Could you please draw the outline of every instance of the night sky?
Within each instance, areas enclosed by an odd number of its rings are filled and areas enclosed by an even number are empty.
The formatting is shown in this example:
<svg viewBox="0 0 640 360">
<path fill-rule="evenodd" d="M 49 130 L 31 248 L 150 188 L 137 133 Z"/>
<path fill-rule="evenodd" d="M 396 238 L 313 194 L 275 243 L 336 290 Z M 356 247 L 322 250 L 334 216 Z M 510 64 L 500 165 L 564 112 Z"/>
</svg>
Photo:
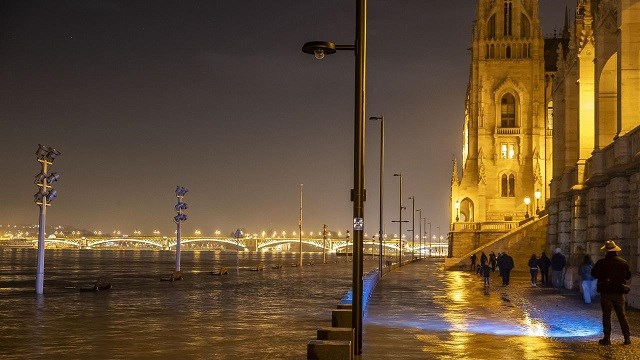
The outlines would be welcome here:
<svg viewBox="0 0 640 360">
<path fill-rule="evenodd" d="M 354 57 L 351 52 L 340 52 L 319 61 L 301 52 L 303 42 L 328 39 L 340 44 L 353 44 L 355 28 L 355 1 L 339 0 L 180 0 L 127 1 L 105 0 L 45 1 L 0 1 L 0 224 L 38 224 L 38 207 L 33 203 L 34 177 L 41 169 L 34 156 L 38 143 L 52 146 L 63 152 L 51 168 L 62 176 L 54 186 L 59 195 L 48 210 L 47 224 L 132 234 L 133 230 L 172 232 L 176 184 L 187 187 L 188 219 L 183 228 L 188 235 L 198 228 L 206 235 L 217 229 L 227 233 L 239 227 L 251 232 L 297 230 L 300 184 L 304 184 L 304 231 L 320 231 L 324 223 L 334 230 L 350 230 L 353 213 L 348 191 L 353 187 Z M 405 198 L 413 195 L 436 236 L 437 225 L 446 234 L 452 158 L 460 155 L 465 93 L 469 75 L 469 51 L 475 0 L 369 0 L 368 31 L 367 117 L 384 114 L 386 139 L 385 216 L 387 233 L 397 232 L 399 181 L 392 173 L 403 172 L 405 217 L 411 217 L 411 202 Z M 372 235 L 378 230 L 379 123 L 367 122 L 365 231 Z M 540 0 L 545 35 L 562 28 L 566 0 Z"/>
</svg>

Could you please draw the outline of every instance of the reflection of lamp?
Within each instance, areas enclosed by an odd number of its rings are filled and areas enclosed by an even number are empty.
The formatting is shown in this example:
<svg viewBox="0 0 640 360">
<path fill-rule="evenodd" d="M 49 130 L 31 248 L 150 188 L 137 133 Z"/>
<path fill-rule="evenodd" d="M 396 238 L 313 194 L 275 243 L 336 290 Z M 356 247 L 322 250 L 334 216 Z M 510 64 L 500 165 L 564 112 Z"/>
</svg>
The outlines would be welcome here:
<svg viewBox="0 0 640 360">
<path fill-rule="evenodd" d="M 540 214 L 539 213 L 539 201 L 541 197 L 541 191 L 538 189 L 537 189 L 534 194 L 536 201 L 536 215 Z"/>
<path fill-rule="evenodd" d="M 531 202 L 531 200 L 529 196 L 525 196 L 524 200 L 525 206 L 526 204 L 526 209 L 525 218 L 526 220 L 529 216 L 528 209 L 529 209 L 529 205 Z"/>
<path fill-rule="evenodd" d="M 459 220 L 459 215 L 460 203 L 457 199 L 454 205 L 454 206 L 456 209 L 456 219 L 455 219 L 457 223 Z"/>
</svg>

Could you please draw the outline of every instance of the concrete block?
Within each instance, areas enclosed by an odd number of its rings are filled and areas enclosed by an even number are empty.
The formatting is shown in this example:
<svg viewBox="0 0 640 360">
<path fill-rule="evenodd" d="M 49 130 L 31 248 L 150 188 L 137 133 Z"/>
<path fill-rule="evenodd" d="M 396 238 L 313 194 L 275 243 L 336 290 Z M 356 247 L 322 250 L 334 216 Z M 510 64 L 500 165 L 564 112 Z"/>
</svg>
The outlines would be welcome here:
<svg viewBox="0 0 640 360">
<path fill-rule="evenodd" d="M 347 341 L 331 340 L 310 340 L 307 345 L 307 359 L 320 360 L 328 359 L 337 360 L 350 360 L 353 358 L 352 351 L 351 342 Z"/>
<path fill-rule="evenodd" d="M 352 328 L 352 309 L 336 309 L 332 311 L 332 327 L 345 327 Z"/>
<path fill-rule="evenodd" d="M 337 309 L 352 309 L 352 304 L 337 304 Z"/>
<path fill-rule="evenodd" d="M 350 341 L 353 345 L 354 341 L 354 328 L 338 327 L 332 327 L 330 328 L 321 328 L 317 329 L 317 340 L 333 340 Z"/>
</svg>

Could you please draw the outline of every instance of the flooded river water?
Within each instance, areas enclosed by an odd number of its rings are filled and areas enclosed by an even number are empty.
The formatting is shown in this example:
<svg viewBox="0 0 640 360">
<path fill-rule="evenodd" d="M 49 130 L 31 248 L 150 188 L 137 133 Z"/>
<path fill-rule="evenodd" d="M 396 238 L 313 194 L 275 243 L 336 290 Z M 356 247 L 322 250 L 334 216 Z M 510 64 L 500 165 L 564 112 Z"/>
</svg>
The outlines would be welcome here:
<svg viewBox="0 0 640 360">
<path fill-rule="evenodd" d="M 298 259 L 297 254 L 267 253 L 241 253 L 237 272 L 235 253 L 184 251 L 181 258 L 184 280 L 172 282 L 158 281 L 171 273 L 175 265 L 175 253 L 171 251 L 131 250 L 117 251 L 65 250 L 46 251 L 45 260 L 45 286 L 42 298 L 35 296 L 36 249 L 0 249 L 0 359 L 219 359 L 305 359 L 307 342 L 315 337 L 315 330 L 330 323 L 331 310 L 351 286 L 351 264 L 343 257 L 329 257 L 326 265 L 322 265 L 322 254 L 304 254 L 303 268 L 291 267 Z M 110 291 L 81 292 L 68 286 L 89 287 L 102 275 L 111 275 L 113 287 Z M 219 277 L 208 273 L 220 266 L 227 266 L 230 274 Z M 259 263 L 266 265 L 264 271 L 248 271 Z M 366 260 L 365 271 L 377 265 L 377 261 Z M 271 269 L 274 264 L 283 264 L 282 269 Z"/>
</svg>

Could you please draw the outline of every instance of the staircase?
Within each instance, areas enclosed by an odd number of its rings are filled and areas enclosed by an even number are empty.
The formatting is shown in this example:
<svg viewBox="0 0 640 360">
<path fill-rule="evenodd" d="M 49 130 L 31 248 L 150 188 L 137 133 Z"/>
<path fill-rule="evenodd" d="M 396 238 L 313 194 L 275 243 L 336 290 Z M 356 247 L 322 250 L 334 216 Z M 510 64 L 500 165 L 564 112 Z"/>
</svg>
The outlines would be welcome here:
<svg viewBox="0 0 640 360">
<path fill-rule="evenodd" d="M 547 234 L 548 215 L 539 218 L 522 225 L 490 242 L 458 258 L 445 258 L 445 270 L 469 269 L 470 265 L 470 256 L 475 253 L 479 253 L 483 251 L 488 255 L 492 250 L 496 253 L 505 252 L 513 257 L 515 265 L 515 270 L 526 270 L 528 261 L 532 254 L 536 254 L 538 258 L 543 251 L 548 251 L 547 246 Z"/>
</svg>

